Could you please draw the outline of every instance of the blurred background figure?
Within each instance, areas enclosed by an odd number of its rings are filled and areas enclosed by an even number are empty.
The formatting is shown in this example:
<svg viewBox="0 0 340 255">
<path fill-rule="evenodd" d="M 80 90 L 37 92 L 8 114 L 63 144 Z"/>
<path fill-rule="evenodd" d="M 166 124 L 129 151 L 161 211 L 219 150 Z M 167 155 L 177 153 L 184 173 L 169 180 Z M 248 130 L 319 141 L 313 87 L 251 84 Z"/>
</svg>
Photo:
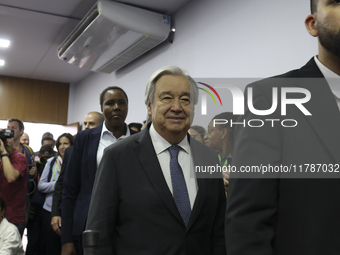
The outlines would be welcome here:
<svg viewBox="0 0 340 255">
<path fill-rule="evenodd" d="M 104 117 L 102 113 L 97 112 L 93 111 L 94 112 L 89 112 L 86 116 L 85 114 L 84 121 L 83 130 L 94 128 L 98 126 L 103 123 L 104 119 Z"/>
<path fill-rule="evenodd" d="M 20 142 L 21 144 L 25 144 L 25 145 L 29 146 L 29 137 L 27 133 L 23 133 L 23 134 L 20 138 Z"/>
<path fill-rule="evenodd" d="M 48 159 L 38 185 L 38 190 L 45 194 L 45 201 L 43 207 L 42 217 L 43 231 L 43 241 L 46 245 L 46 254 L 51 255 L 61 255 L 61 241 L 60 236 L 56 234 L 53 230 L 51 226 L 51 213 L 53 198 L 53 193 L 55 188 L 55 184 L 58 178 L 60 173 L 64 155 L 65 149 L 73 145 L 73 136 L 68 133 L 64 133 L 57 138 L 56 144 L 58 152 L 56 157 Z"/>
<path fill-rule="evenodd" d="M 42 146 L 46 144 L 46 142 L 44 142 L 44 138 L 47 137 L 51 138 L 52 139 L 53 143 L 54 144 L 51 144 L 52 149 L 54 149 L 54 148 L 56 144 L 56 140 L 55 142 L 53 134 L 49 132 L 45 132 L 42 137 Z M 50 141 L 52 141 L 49 139 L 45 139 Z M 50 144 L 50 143 L 51 142 L 47 143 Z"/>
<path fill-rule="evenodd" d="M 24 255 L 23 247 L 18 229 L 15 225 L 7 221 L 7 220 L 4 216 L 6 209 L 6 205 L 3 199 L 0 196 L 0 254 L 13 255 Z"/>
<path fill-rule="evenodd" d="M 206 130 L 203 127 L 196 125 L 192 126 L 191 126 L 188 133 L 189 133 L 191 137 L 204 144 L 204 140 L 203 139 L 206 134 Z"/>
<path fill-rule="evenodd" d="M 27 237 L 28 241 L 26 251 L 26 255 L 41 255 L 45 254 L 45 244 L 42 237 L 43 233 L 42 214 L 44 201 L 43 199 L 43 195 L 37 188 L 40 179 L 48 159 L 54 156 L 54 151 L 50 145 L 46 144 L 40 148 L 38 155 L 38 160 L 36 163 L 37 172 L 33 180 L 29 183 L 30 185 L 29 189 L 30 201 L 31 202 L 27 225 L 26 224 L 27 232 Z M 46 137 L 50 139 L 50 137 Z"/>
<path fill-rule="evenodd" d="M 132 130 L 133 130 L 137 132 L 140 132 L 143 125 L 144 124 L 138 123 L 131 123 L 127 126 Z"/>
<path fill-rule="evenodd" d="M 50 137 L 50 138 L 54 139 L 54 138 L 53 134 L 49 132 L 45 132 L 42 137 L 42 138 L 46 137 Z"/>
<path fill-rule="evenodd" d="M 60 174 L 58 179 L 55 185 L 55 189 L 53 195 L 53 199 L 51 215 L 51 225 L 54 231 L 59 235 L 61 235 L 61 221 L 62 223 L 61 214 L 62 193 L 63 191 L 63 181 L 68 162 L 73 150 L 73 146 L 69 146 L 65 151 L 62 165 Z M 83 129 L 91 129 L 96 127 L 102 124 L 104 120 L 103 114 L 96 112 L 89 112 L 84 119 L 84 124 Z M 77 238 L 74 238 L 75 250 L 79 253 Z M 68 254 L 63 252 L 62 252 L 62 254 Z M 75 135 L 74 138 L 75 141 Z"/>
<path fill-rule="evenodd" d="M 238 119 L 230 112 L 224 112 L 215 116 L 211 121 L 208 126 L 207 133 L 204 138 L 206 145 L 215 150 L 218 151 L 218 156 L 220 163 L 221 167 L 225 166 L 229 166 L 231 163 L 232 156 L 234 145 L 234 137 L 233 139 L 234 126 L 230 124 Z M 229 182 L 229 172 L 224 172 L 223 174 L 224 178 L 224 182 L 226 194 L 227 194 Z M 225 120 L 226 124 L 216 124 L 214 127 L 214 119 Z"/>
<path fill-rule="evenodd" d="M 47 132 L 43 134 L 41 142 L 41 146 L 48 145 L 52 148 L 52 150 L 54 149 L 55 145 L 55 140 L 53 139 L 53 135 L 51 133 Z M 40 157 L 38 156 L 39 152 L 40 151 L 36 151 L 35 153 L 34 151 L 34 156 L 35 158 L 34 159 L 36 163 L 38 161 Z M 57 155 L 55 151 L 53 156 Z M 52 135 L 49 135 L 50 134 Z"/>
</svg>

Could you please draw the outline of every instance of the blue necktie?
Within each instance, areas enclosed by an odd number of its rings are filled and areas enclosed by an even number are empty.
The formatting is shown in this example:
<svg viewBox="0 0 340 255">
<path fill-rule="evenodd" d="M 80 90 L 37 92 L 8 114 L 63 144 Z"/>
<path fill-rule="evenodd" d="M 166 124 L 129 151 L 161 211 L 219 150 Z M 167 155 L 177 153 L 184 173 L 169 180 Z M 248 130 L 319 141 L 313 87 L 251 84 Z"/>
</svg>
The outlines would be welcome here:
<svg viewBox="0 0 340 255">
<path fill-rule="evenodd" d="M 169 147 L 170 157 L 171 155 L 170 164 L 171 178 L 172 180 L 173 194 L 176 205 L 181 216 L 184 222 L 186 227 L 187 227 L 190 217 L 191 213 L 191 209 L 189 197 L 186 184 L 183 173 L 181 167 L 178 162 L 178 155 L 180 148 L 179 146 L 173 145 Z"/>
</svg>

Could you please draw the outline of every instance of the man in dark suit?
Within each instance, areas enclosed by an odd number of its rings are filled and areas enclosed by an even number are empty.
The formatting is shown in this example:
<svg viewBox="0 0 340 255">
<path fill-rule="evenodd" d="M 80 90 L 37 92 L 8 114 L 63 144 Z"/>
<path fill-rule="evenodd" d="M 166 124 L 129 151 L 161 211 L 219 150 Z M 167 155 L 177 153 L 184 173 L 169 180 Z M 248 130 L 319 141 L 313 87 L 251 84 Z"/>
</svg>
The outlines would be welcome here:
<svg viewBox="0 0 340 255">
<path fill-rule="evenodd" d="M 274 127 L 268 125 L 258 128 L 237 126 L 235 130 L 235 145 L 233 159 L 233 165 L 240 169 L 245 166 L 276 166 L 291 167 L 291 172 L 285 173 L 279 172 L 260 176 L 252 175 L 253 179 L 242 178 L 250 175 L 231 173 L 226 218 L 226 243 L 228 255 L 264 254 L 295 255 L 340 254 L 340 223 L 339 219 L 340 209 L 338 195 L 340 191 L 339 167 L 340 161 L 340 103 L 338 90 L 340 70 L 340 10 L 339 3 L 326 0 L 312 0 L 312 14 L 308 16 L 305 22 L 307 29 L 312 36 L 319 37 L 319 54 L 300 69 L 292 71 L 280 76 L 260 81 L 250 85 L 253 90 L 254 109 L 271 109 L 272 88 L 277 87 L 279 91 L 284 87 L 307 89 L 311 95 L 311 99 L 302 106 L 312 114 L 307 116 L 296 105 L 288 105 L 286 116 L 281 116 L 280 107 L 270 116 L 256 116 L 247 108 L 243 117 L 247 122 L 251 119 L 294 119 L 298 125 L 294 127 L 285 127 L 277 122 Z M 301 99 L 301 95 L 292 93 L 290 97 Z"/>
<path fill-rule="evenodd" d="M 100 98 L 101 111 L 103 111 L 105 122 L 94 129 L 88 129 L 78 133 L 75 140 L 72 153 L 65 173 L 63 195 L 61 209 L 62 226 L 61 228 L 62 254 L 75 254 L 75 248 L 73 244 L 73 236 L 78 237 L 80 246 L 80 253 L 82 254 L 81 240 L 80 237 L 85 227 L 96 171 L 102 157 L 104 149 L 109 145 L 129 136 L 135 132 L 130 131 L 125 123 L 128 110 L 128 98 L 125 92 L 119 87 L 108 87 L 101 93 Z"/>
<path fill-rule="evenodd" d="M 193 119 L 194 109 L 198 97 L 197 86 L 193 79 L 177 67 L 165 67 L 155 72 L 151 77 L 147 85 L 145 102 L 148 110 L 148 115 L 152 117 L 152 123 L 140 133 L 130 137 L 106 149 L 96 177 L 86 230 L 99 230 L 99 242 L 97 254 L 156 254 L 179 255 L 190 254 L 194 255 L 225 254 L 224 233 L 224 218 L 226 201 L 221 174 L 219 179 L 197 179 L 194 172 L 194 165 L 214 165 L 218 164 L 217 154 L 209 148 L 193 139 L 189 140 L 187 132 Z"/>
<path fill-rule="evenodd" d="M 68 164 L 69 159 L 71 155 L 73 146 L 71 146 L 65 150 L 63 162 L 60 174 L 55 186 L 55 189 L 53 195 L 53 199 L 51 215 L 51 225 L 54 231 L 59 235 L 61 235 L 61 206 L 63 186 L 64 175 Z M 103 113 L 95 112 L 89 112 L 84 118 L 83 130 L 94 128 L 98 126 L 103 123 L 104 119 Z"/>
</svg>

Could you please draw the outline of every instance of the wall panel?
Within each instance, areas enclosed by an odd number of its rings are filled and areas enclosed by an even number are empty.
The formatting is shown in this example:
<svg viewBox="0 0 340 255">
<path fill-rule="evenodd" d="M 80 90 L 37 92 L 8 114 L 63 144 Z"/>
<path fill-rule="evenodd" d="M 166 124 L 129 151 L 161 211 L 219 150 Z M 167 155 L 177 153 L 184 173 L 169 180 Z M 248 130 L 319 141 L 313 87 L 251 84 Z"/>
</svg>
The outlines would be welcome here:
<svg viewBox="0 0 340 255">
<path fill-rule="evenodd" d="M 4 76 L 0 76 L 0 119 L 5 120 L 14 117 L 26 122 L 46 123 L 66 125 L 67 123 L 69 92 L 69 84 L 65 83 L 46 81 L 20 78 Z"/>
</svg>

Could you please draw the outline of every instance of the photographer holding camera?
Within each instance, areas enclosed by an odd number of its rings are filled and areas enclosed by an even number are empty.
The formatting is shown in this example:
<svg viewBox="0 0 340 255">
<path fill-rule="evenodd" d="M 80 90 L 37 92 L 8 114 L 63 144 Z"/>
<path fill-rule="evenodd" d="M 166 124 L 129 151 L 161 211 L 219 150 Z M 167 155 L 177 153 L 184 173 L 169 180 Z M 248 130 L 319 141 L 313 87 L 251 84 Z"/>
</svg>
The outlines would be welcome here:
<svg viewBox="0 0 340 255">
<path fill-rule="evenodd" d="M 13 138 L 14 132 L 8 129 L 1 130 L 0 128 L 0 155 L 1 159 L 0 166 L 0 195 L 4 200 L 7 205 L 7 209 L 5 215 L 8 221 L 16 225 L 21 235 L 24 230 L 26 203 L 26 192 L 28 169 L 28 164 L 24 155 L 16 151 L 13 146 L 14 144 Z"/>
</svg>

